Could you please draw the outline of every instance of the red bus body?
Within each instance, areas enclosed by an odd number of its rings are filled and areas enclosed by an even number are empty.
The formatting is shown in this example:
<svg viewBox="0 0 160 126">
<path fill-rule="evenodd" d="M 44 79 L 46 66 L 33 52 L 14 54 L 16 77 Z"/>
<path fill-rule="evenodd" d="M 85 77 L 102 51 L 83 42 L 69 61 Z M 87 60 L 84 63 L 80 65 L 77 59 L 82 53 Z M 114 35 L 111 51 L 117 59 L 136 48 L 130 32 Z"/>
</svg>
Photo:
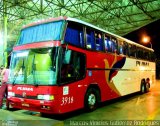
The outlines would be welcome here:
<svg viewBox="0 0 160 126">
<path fill-rule="evenodd" d="M 80 79 L 72 82 L 59 85 L 38 85 L 18 84 L 14 83 L 14 84 L 8 83 L 8 91 L 9 93 L 8 100 L 10 104 L 13 108 L 25 109 L 27 110 L 36 111 L 44 113 L 56 114 L 60 114 L 76 110 L 85 107 L 85 97 L 87 90 L 91 87 L 96 89 L 99 91 L 100 101 L 101 102 L 119 97 L 129 93 L 123 94 L 119 90 L 115 85 L 113 80 L 117 75 L 120 70 L 123 74 L 125 77 L 128 73 L 129 69 L 133 69 L 134 68 L 128 68 L 128 66 L 121 71 L 121 68 L 125 66 L 126 62 L 130 62 L 130 58 L 123 55 L 119 55 L 116 53 L 106 53 L 102 51 L 92 51 L 94 50 L 80 48 L 69 44 L 68 45 L 64 44 L 61 40 L 52 40 L 54 41 L 49 41 L 33 43 L 15 46 L 13 49 L 14 52 L 24 50 L 38 48 L 57 47 L 61 47 L 76 51 L 81 53 L 85 55 L 85 75 Z M 41 100 L 37 99 L 38 94 L 47 95 L 51 95 L 52 100 Z M 137 66 L 137 70 L 142 65 L 136 65 L 137 61 L 142 62 L 144 61 L 134 59 L 133 66 Z M 146 79 L 148 77 L 148 73 L 146 77 L 138 78 L 140 82 L 138 87 L 140 92 L 140 86 L 142 78 Z M 155 68 L 152 75 L 149 78 L 154 82 L 154 76 Z M 138 71 L 140 76 L 144 72 Z M 135 67 L 131 72 L 136 72 Z M 136 90 L 129 92 L 132 93 L 138 91 L 138 90 Z M 152 64 L 150 61 L 146 61 L 147 63 Z M 155 64 L 153 62 L 153 69 Z M 64 20 L 68 18 L 65 17 Z M 136 81 L 132 83 L 137 83 Z M 121 80 L 118 81 L 121 82 Z"/>
</svg>

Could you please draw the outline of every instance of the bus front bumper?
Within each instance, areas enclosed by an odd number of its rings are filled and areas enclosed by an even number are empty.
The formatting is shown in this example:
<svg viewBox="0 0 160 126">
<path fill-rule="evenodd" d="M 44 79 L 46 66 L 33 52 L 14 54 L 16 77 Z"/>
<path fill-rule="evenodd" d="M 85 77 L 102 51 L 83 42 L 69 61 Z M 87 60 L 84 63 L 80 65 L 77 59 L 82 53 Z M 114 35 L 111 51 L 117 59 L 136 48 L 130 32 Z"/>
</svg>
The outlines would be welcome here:
<svg viewBox="0 0 160 126">
<path fill-rule="evenodd" d="M 53 114 L 57 114 L 59 113 L 55 107 L 56 103 L 55 100 L 51 101 L 41 100 L 30 99 L 20 98 L 14 97 L 10 97 L 9 99 L 8 97 L 9 106 L 12 108 L 24 109 L 27 110 L 40 112 Z"/>
</svg>

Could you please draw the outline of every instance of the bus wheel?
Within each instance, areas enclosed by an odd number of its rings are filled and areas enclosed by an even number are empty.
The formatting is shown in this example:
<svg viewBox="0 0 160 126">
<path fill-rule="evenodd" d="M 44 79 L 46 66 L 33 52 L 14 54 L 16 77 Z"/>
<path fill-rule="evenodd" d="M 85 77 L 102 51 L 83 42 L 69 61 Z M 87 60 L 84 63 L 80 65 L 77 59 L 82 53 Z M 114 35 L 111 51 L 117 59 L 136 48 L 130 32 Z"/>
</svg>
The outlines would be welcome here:
<svg viewBox="0 0 160 126">
<path fill-rule="evenodd" d="M 146 86 L 146 92 L 149 92 L 150 84 L 148 83 L 147 82 L 145 88 Z"/>
<path fill-rule="evenodd" d="M 145 93 L 145 85 L 143 83 L 141 86 L 141 92 L 142 94 Z"/>
<path fill-rule="evenodd" d="M 89 88 L 87 91 L 86 95 L 85 96 L 85 101 L 84 102 L 86 111 L 92 111 L 96 109 L 98 105 L 99 95 L 99 91 L 94 88 Z"/>
<path fill-rule="evenodd" d="M 144 81 L 146 80 L 142 80 L 141 87 L 141 92 L 142 94 L 145 93 L 149 92 L 150 84 L 146 82 Z"/>
<path fill-rule="evenodd" d="M 143 95 L 146 91 L 146 85 L 145 80 L 142 80 L 141 85 L 141 92 Z"/>
</svg>

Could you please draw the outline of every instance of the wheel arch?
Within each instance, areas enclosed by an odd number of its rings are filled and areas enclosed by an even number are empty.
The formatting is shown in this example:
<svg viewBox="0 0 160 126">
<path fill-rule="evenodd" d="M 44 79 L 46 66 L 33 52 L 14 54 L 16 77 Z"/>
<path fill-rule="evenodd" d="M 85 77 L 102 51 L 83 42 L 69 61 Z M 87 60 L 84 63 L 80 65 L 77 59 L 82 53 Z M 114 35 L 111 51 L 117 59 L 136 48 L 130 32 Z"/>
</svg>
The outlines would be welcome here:
<svg viewBox="0 0 160 126">
<path fill-rule="evenodd" d="M 92 88 L 96 89 L 98 91 L 99 95 L 99 100 L 98 98 L 99 101 L 97 102 L 101 102 L 101 91 L 98 85 L 99 84 L 94 83 L 90 84 L 87 88 L 86 93 L 85 91 L 85 95 L 89 89 Z"/>
<path fill-rule="evenodd" d="M 100 105 L 101 99 L 101 94 L 100 89 L 98 85 L 99 84 L 90 84 L 87 88 L 85 92 L 84 99 L 84 107 L 85 111 L 89 112 L 93 111 Z M 97 100 L 95 101 L 98 101 L 94 104 L 95 105 L 91 107 L 88 103 L 88 99 L 87 101 L 89 94 L 92 92 L 94 92 L 96 95 Z"/>
</svg>

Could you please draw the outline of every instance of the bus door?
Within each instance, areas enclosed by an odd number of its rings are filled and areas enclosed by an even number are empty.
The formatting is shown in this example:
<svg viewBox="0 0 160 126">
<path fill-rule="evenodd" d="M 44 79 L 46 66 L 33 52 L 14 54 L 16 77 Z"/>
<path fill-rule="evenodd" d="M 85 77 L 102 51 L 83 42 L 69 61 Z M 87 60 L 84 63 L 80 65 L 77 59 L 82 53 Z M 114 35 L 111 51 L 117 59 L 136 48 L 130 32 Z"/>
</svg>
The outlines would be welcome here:
<svg viewBox="0 0 160 126">
<path fill-rule="evenodd" d="M 73 111 L 73 107 L 74 105 L 75 109 L 82 108 L 83 104 L 83 100 L 82 99 L 84 98 L 85 86 L 85 81 L 84 76 L 85 78 L 85 73 L 86 65 L 85 67 L 86 61 L 86 59 L 84 54 L 76 51 L 64 48 L 62 48 L 62 52 L 60 70 L 60 87 L 62 87 L 61 90 L 60 103 L 62 111 L 68 110 L 72 109 Z"/>
</svg>

